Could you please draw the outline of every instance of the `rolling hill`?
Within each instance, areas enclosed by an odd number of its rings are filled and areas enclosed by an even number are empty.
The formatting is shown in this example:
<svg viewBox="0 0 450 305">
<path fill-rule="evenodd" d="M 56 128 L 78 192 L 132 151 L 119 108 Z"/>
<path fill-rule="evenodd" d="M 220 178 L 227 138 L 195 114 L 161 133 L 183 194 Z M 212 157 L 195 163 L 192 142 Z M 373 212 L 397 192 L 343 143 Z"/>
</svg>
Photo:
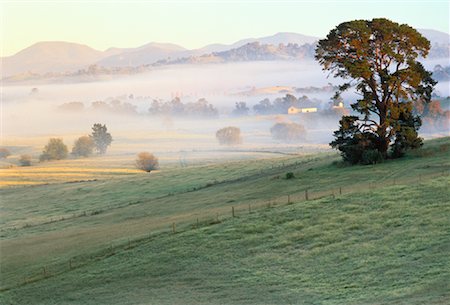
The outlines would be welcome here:
<svg viewBox="0 0 450 305">
<path fill-rule="evenodd" d="M 117 179 L 55 184 L 2 190 L 1 256 L 2 288 L 0 302 L 5 304 L 316 304 L 448 304 L 449 294 L 448 284 L 450 266 L 447 257 L 450 245 L 448 216 L 449 210 L 449 137 L 426 142 L 425 148 L 402 159 L 371 166 L 340 167 L 335 154 L 310 155 L 305 157 L 289 156 L 273 159 L 232 162 L 163 171 L 155 175 L 144 174 Z M 285 179 L 287 171 L 294 173 L 294 179 Z"/>
<path fill-rule="evenodd" d="M 39 42 L 23 50 L 12 56 L 2 58 L 2 77 L 6 78 L 19 74 L 44 74 L 50 72 L 74 72 L 81 69 L 85 69 L 92 64 L 108 68 L 138 67 L 144 65 L 150 65 L 156 62 L 189 62 L 193 63 L 241 61 L 252 60 L 252 56 L 244 57 L 248 54 L 239 55 L 236 50 L 242 51 L 245 46 L 265 45 L 272 50 L 265 50 L 262 57 L 274 60 L 282 59 L 286 57 L 285 51 L 281 50 L 280 44 L 284 45 L 295 44 L 299 46 L 309 46 L 310 50 L 306 52 L 302 51 L 302 57 L 297 54 L 289 54 L 289 58 L 294 59 L 313 58 L 312 50 L 315 43 L 319 38 L 295 33 L 282 32 L 274 35 L 264 37 L 244 39 L 230 45 L 222 44 L 211 44 L 199 49 L 189 50 L 175 44 L 154 42 L 135 48 L 110 48 L 103 52 L 81 44 L 64 42 Z M 432 47 L 429 58 L 444 58 L 449 56 L 449 34 L 433 30 L 420 30 L 431 42 Z M 219 57 L 229 57 L 225 60 L 214 58 L 219 53 Z M 262 56 L 254 56 L 258 61 Z"/>
</svg>

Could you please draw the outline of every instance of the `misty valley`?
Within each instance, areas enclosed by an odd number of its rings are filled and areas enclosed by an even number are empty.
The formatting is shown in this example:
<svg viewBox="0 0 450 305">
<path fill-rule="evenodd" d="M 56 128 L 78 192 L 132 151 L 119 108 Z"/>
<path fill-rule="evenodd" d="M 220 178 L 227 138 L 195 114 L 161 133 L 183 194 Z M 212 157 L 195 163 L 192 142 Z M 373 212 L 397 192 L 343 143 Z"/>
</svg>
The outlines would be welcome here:
<svg viewBox="0 0 450 305">
<path fill-rule="evenodd" d="M 35 304 L 381 304 L 449 304 L 449 249 L 450 93 L 449 34 L 434 30 L 416 29 L 382 18 L 341 23 L 323 39 L 289 32 L 190 49 L 173 44 L 153 42 L 137 47 L 96 50 L 86 45 L 58 41 L 38 42 L 10 56 L 2 57 L 0 176 L 0 259 L 1 267 L 0 304 Z"/>
</svg>

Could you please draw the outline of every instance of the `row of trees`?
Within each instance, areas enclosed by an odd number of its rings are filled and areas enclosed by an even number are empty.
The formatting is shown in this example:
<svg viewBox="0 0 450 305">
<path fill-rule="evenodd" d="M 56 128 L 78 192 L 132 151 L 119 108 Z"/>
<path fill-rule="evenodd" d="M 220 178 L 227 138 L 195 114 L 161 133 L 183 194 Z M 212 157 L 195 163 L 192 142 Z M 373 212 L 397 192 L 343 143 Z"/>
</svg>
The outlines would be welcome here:
<svg viewBox="0 0 450 305">
<path fill-rule="evenodd" d="M 62 104 L 58 106 L 58 110 L 68 112 L 81 112 L 86 110 L 99 112 L 108 113 L 124 114 L 133 115 L 137 114 L 137 107 L 130 103 L 126 102 L 122 102 L 117 99 L 108 102 L 104 101 L 96 101 L 92 102 L 90 107 L 86 108 L 85 107 L 84 103 L 80 102 L 70 102 Z"/>
<path fill-rule="evenodd" d="M 287 94 L 283 97 L 279 97 L 271 101 L 267 98 L 260 101 L 250 109 L 246 102 L 241 101 L 235 103 L 235 107 L 232 111 L 232 116 L 248 116 L 252 112 L 257 115 L 286 114 L 289 107 L 293 106 L 298 108 L 317 107 L 321 102 L 316 99 L 311 99 L 304 95 L 298 98 L 291 94 Z M 195 102 L 184 103 L 177 97 L 169 101 L 154 99 L 151 104 L 148 110 L 151 115 L 163 115 L 183 117 L 216 118 L 219 114 L 217 109 L 203 97 Z M 86 108 L 82 102 L 70 102 L 59 105 L 58 109 L 62 111 L 73 112 L 80 112 L 85 110 L 92 111 L 97 111 L 105 113 L 130 114 L 138 114 L 137 107 L 130 103 L 115 99 L 109 102 L 103 101 L 98 101 L 92 102 L 90 107 Z"/>
<path fill-rule="evenodd" d="M 183 103 L 178 96 L 170 101 L 154 100 L 153 101 L 149 109 L 150 115 L 165 115 L 187 117 L 194 117 L 213 118 L 218 116 L 218 110 L 204 98 L 199 99 L 197 102 L 187 103 Z"/>
<path fill-rule="evenodd" d="M 112 141 L 112 136 L 107 130 L 106 125 L 98 124 L 94 124 L 92 128 L 92 133 L 88 136 L 82 136 L 76 140 L 72 149 L 72 155 L 80 157 L 86 157 L 92 155 L 94 151 L 98 154 L 105 154 Z M 60 138 L 51 138 L 48 143 L 44 148 L 42 153 L 40 156 L 40 161 L 59 160 L 65 159 L 68 157 L 69 151 L 67 147 Z"/>
<path fill-rule="evenodd" d="M 317 107 L 320 105 L 320 101 L 316 99 L 311 99 L 304 95 L 298 98 L 291 94 L 287 94 L 283 97 L 279 97 L 273 100 L 273 102 L 266 98 L 260 101 L 252 107 L 253 113 L 257 115 L 283 114 L 287 114 L 289 107 L 304 108 Z M 232 115 L 237 116 L 249 116 L 251 111 L 246 102 L 237 102 L 232 112 Z"/>
</svg>

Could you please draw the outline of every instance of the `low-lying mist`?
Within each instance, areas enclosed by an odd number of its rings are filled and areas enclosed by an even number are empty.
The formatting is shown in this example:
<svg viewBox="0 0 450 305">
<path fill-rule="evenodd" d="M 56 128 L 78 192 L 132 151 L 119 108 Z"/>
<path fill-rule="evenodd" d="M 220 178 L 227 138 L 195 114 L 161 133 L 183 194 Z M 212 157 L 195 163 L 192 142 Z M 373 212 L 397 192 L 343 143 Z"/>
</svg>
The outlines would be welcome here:
<svg viewBox="0 0 450 305">
<path fill-rule="evenodd" d="M 50 137 L 61 137 L 70 148 L 74 140 L 80 136 L 89 134 L 94 123 L 105 123 L 114 140 L 111 149 L 111 153 L 135 153 L 141 150 L 160 152 L 195 150 L 224 149 L 216 142 L 215 133 L 218 129 L 228 126 L 240 127 L 243 137 L 243 143 L 237 149 L 286 148 L 299 147 L 303 145 L 326 145 L 332 138 L 332 131 L 337 128 L 339 117 L 322 114 L 321 110 L 329 108 L 330 99 L 334 92 L 321 91 L 305 93 L 293 92 L 292 94 L 298 97 L 305 95 L 316 103 L 320 112 L 300 115 L 253 115 L 236 118 L 230 115 L 237 102 L 245 102 L 250 109 L 257 103 L 265 98 L 272 100 L 290 93 L 282 88 L 324 87 L 331 83 L 336 86 L 340 82 L 328 77 L 313 60 L 302 62 L 255 62 L 224 64 L 164 66 L 156 68 L 148 73 L 92 82 L 45 84 L 9 85 L 3 87 L 2 98 L 2 145 L 30 145 L 42 148 Z M 185 118 L 167 115 L 150 115 L 148 111 L 154 99 L 169 101 L 178 96 L 184 103 L 192 103 L 204 98 L 218 110 L 218 117 L 208 118 Z M 270 128 L 279 121 L 301 124 L 306 128 L 306 139 L 295 143 L 285 143 L 271 138 Z M 92 103 L 98 101 L 110 102 L 114 100 L 129 104 L 135 109 L 135 114 L 92 110 Z M 60 105 L 72 102 L 82 103 L 82 108 L 78 111 L 62 111 Z M 438 85 L 440 95 L 449 95 L 448 83 Z M 355 98 L 355 94 L 349 93 L 344 96 L 344 103 L 347 107 Z M 260 92 L 254 88 L 269 88 Z"/>
</svg>

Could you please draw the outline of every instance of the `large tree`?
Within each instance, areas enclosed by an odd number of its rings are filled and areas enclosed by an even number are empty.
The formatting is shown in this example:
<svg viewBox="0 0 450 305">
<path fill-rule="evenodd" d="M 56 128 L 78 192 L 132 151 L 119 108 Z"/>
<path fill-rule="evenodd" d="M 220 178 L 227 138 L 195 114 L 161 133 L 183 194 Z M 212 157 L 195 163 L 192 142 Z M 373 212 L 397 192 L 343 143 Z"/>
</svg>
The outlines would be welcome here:
<svg viewBox="0 0 450 305">
<path fill-rule="evenodd" d="M 406 24 L 399 24 L 383 18 L 370 20 L 358 20 L 342 23 L 330 32 L 325 39 L 319 41 L 316 51 L 316 58 L 323 67 L 336 77 L 340 77 L 348 81 L 339 87 L 338 95 L 342 92 L 354 86 L 360 97 L 351 107 L 360 114 L 356 116 L 344 116 L 340 122 L 340 129 L 334 133 L 336 139 L 330 143 L 332 147 L 339 149 L 345 159 L 354 163 L 365 163 L 362 159 L 364 154 L 374 156 L 375 160 L 401 156 L 407 149 L 419 147 L 423 141 L 418 137 L 418 130 L 421 124 L 421 119 L 412 113 L 412 105 L 417 102 L 429 102 L 433 88 L 436 83 L 431 77 L 431 73 L 425 70 L 421 63 L 416 60 L 420 57 L 426 57 L 430 48 L 430 42 L 414 29 Z M 388 154 L 391 146 L 392 153 Z"/>
</svg>

